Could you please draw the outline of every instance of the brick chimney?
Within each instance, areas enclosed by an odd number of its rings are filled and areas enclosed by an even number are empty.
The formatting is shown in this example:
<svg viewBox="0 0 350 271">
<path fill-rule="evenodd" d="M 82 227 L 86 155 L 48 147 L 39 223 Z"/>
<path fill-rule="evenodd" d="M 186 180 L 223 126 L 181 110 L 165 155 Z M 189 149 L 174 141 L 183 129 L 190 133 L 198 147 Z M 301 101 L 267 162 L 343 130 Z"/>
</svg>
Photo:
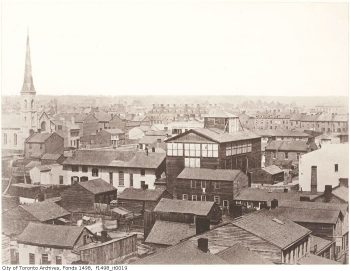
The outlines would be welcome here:
<svg viewBox="0 0 350 271">
<path fill-rule="evenodd" d="M 317 166 L 312 166 L 311 169 L 311 192 L 313 193 L 317 193 Z"/>
<path fill-rule="evenodd" d="M 196 217 L 195 220 L 196 231 L 196 235 L 198 235 L 210 230 L 210 222 L 208 218 L 200 217 Z"/>
<path fill-rule="evenodd" d="M 324 195 L 325 199 L 325 202 L 329 202 L 331 198 L 332 192 L 332 185 L 325 185 Z"/>
<path fill-rule="evenodd" d="M 208 246 L 208 239 L 206 238 L 200 238 L 197 240 L 198 244 L 198 248 L 202 251 L 206 253 L 209 251 Z"/>
</svg>

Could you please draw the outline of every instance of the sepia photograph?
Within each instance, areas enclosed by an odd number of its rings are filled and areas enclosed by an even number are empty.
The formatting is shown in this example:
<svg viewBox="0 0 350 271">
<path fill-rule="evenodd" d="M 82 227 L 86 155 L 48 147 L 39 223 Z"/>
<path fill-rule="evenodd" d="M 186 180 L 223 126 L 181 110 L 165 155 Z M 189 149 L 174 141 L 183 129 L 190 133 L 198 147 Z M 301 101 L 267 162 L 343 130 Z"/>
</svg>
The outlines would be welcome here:
<svg viewBox="0 0 350 271">
<path fill-rule="evenodd" d="M 47 270 L 93 270 L 115 271 L 149 265 L 184 265 L 208 265 L 219 270 L 226 265 L 349 265 L 349 146 L 348 142 L 349 110 L 349 3 L 328 1 L 144 0 L 1 0 L 1 7 L 1 232 L 1 265 L 13 270 L 17 266 L 49 266 Z"/>
</svg>

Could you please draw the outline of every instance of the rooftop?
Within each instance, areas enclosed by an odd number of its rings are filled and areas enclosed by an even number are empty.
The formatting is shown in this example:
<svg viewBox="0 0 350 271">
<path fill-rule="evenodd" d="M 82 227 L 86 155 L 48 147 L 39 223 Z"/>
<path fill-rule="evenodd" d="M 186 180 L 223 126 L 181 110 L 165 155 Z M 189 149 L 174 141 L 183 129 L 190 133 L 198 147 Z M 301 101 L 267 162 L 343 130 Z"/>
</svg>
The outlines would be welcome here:
<svg viewBox="0 0 350 271">
<path fill-rule="evenodd" d="M 272 166 L 269 166 L 261 169 L 272 175 L 278 174 L 283 172 L 283 170 L 279 168 L 279 167 L 275 165 L 270 165 Z"/>
<path fill-rule="evenodd" d="M 154 211 L 155 212 L 175 213 L 192 214 L 200 216 L 207 216 L 211 210 L 215 203 L 214 202 L 204 201 L 194 201 L 182 200 L 170 199 L 162 198 L 155 208 Z"/>
<path fill-rule="evenodd" d="M 162 164 L 165 159 L 166 155 L 164 152 L 151 152 L 149 149 L 148 156 L 145 151 L 142 151 L 136 152 L 135 156 L 129 161 L 125 163 L 124 167 L 135 168 L 158 169 L 157 168 Z"/>
<path fill-rule="evenodd" d="M 130 200 L 147 201 L 158 201 L 164 193 L 165 189 L 153 189 L 155 190 L 147 189 L 125 188 L 118 196 L 118 199 Z"/>
<path fill-rule="evenodd" d="M 196 234 L 196 227 L 193 225 L 187 223 L 183 223 L 166 221 L 157 220 L 151 230 L 145 242 L 148 243 L 163 245 L 173 245 L 177 244 L 181 241 Z"/>
<path fill-rule="evenodd" d="M 265 148 L 265 150 L 279 151 L 295 151 L 306 152 L 310 149 L 311 146 L 306 143 L 308 142 L 304 141 L 292 141 L 278 140 L 274 140 L 267 144 L 267 145 Z"/>
<path fill-rule="evenodd" d="M 50 247 L 63 248 L 72 249 L 84 229 L 83 227 L 63 225 L 56 225 L 37 223 L 30 222 L 21 234 L 17 238 L 18 243 L 30 244 L 31 245 Z"/>
<path fill-rule="evenodd" d="M 43 160 L 55 160 L 59 159 L 62 155 L 63 154 L 56 154 L 46 153 L 40 158 Z"/>
<path fill-rule="evenodd" d="M 104 180 L 100 178 L 96 179 L 77 183 L 77 185 L 79 185 L 94 194 L 99 194 L 113 191 L 117 191 L 117 189 L 115 187 Z"/>
<path fill-rule="evenodd" d="M 36 133 L 34 134 L 28 138 L 26 139 L 26 143 L 43 143 L 50 137 L 55 133 Z"/>
<path fill-rule="evenodd" d="M 245 179 L 248 177 L 240 170 L 234 170 L 218 169 L 196 168 L 184 168 L 182 172 L 179 174 L 177 178 L 182 179 L 186 179 L 193 180 L 191 179 L 200 180 L 212 180 L 229 181 L 233 181 L 241 179 Z"/>
<path fill-rule="evenodd" d="M 341 264 L 340 262 L 331 260 L 324 257 L 322 257 L 312 254 L 307 254 L 306 256 L 301 258 L 298 262 L 299 265 L 305 265 L 309 264 L 316 265 L 325 264 L 329 264 L 333 265 L 336 264 Z"/>
<path fill-rule="evenodd" d="M 44 222 L 59 218 L 65 216 L 70 215 L 70 213 L 55 203 L 51 201 L 42 201 L 44 202 L 31 203 L 33 204 L 25 205 L 24 205 L 19 206 L 25 210 L 25 211 L 29 213 L 39 221 Z"/>
</svg>

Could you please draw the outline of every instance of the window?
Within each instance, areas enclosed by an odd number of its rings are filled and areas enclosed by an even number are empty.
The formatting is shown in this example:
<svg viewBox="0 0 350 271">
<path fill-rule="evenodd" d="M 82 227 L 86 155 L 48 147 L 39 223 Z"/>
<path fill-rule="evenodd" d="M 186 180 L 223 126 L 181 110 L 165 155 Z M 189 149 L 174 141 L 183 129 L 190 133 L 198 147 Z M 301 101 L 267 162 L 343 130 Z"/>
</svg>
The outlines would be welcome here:
<svg viewBox="0 0 350 271">
<path fill-rule="evenodd" d="M 335 171 L 336 172 L 338 172 L 338 164 L 336 164 L 334 165 Z"/>
<path fill-rule="evenodd" d="M 42 264 L 50 264 L 49 260 L 48 259 L 48 254 L 42 254 Z"/>
<path fill-rule="evenodd" d="M 61 256 L 56 256 L 56 265 L 61 265 L 62 264 L 62 260 Z"/>
<path fill-rule="evenodd" d="M 72 166 L 72 172 L 78 172 L 79 170 L 79 166 Z"/>
<path fill-rule="evenodd" d="M 88 172 L 88 167 L 86 166 L 82 166 L 82 172 Z"/>
<path fill-rule="evenodd" d="M 4 144 L 7 144 L 7 133 L 4 133 L 3 136 L 3 140 Z M 29 145 L 30 147 L 30 144 Z"/>
<path fill-rule="evenodd" d="M 94 177 L 98 177 L 98 169 L 96 168 L 92 168 L 92 176 Z"/>
<path fill-rule="evenodd" d="M 252 150 L 252 144 L 250 143 L 248 144 L 247 145 L 247 152 L 251 152 Z"/>
<path fill-rule="evenodd" d="M 206 181 L 201 181 L 201 188 L 206 188 Z"/>
<path fill-rule="evenodd" d="M 214 182 L 214 189 L 220 189 L 220 182 Z"/>
<path fill-rule="evenodd" d="M 87 176 L 83 176 L 81 177 L 80 178 L 80 182 L 84 182 L 88 181 L 88 177 Z"/>
<path fill-rule="evenodd" d="M 63 183 L 63 177 L 61 174 L 59 177 L 59 184 L 62 185 Z"/>
<path fill-rule="evenodd" d="M 141 176 L 145 176 L 145 169 L 141 169 Z"/>
<path fill-rule="evenodd" d="M 41 150 L 43 148 L 43 144 L 39 144 Z"/>
<path fill-rule="evenodd" d="M 167 155 L 170 156 L 183 156 L 183 144 L 181 143 L 168 143 L 167 146 Z"/>
<path fill-rule="evenodd" d="M 113 184 L 113 172 L 109 172 L 109 181 L 112 186 Z"/>
<path fill-rule="evenodd" d="M 220 204 L 220 197 L 218 196 L 214 196 L 214 202 L 218 204 L 219 206 Z"/>
<path fill-rule="evenodd" d="M 191 188 L 196 188 L 196 180 L 191 180 Z"/>
<path fill-rule="evenodd" d="M 125 172 L 121 171 L 119 173 L 119 186 L 124 186 L 124 173 Z"/>
<path fill-rule="evenodd" d="M 288 152 L 285 152 L 285 159 L 288 159 Z"/>
<path fill-rule="evenodd" d="M 216 144 L 202 144 L 202 156 L 205 157 L 218 157 L 218 145 Z"/>
<path fill-rule="evenodd" d="M 35 263 L 35 254 L 31 253 L 29 253 L 29 264 L 34 265 Z"/>
<path fill-rule="evenodd" d="M 230 146 L 226 146 L 226 156 L 231 156 L 232 154 L 232 145 L 228 145 Z"/>
<path fill-rule="evenodd" d="M 15 132 L 14 137 L 14 144 L 16 147 L 17 143 L 17 134 Z"/>
<path fill-rule="evenodd" d="M 192 195 L 192 201 L 197 201 L 197 195 Z"/>
<path fill-rule="evenodd" d="M 185 156 L 198 157 L 200 157 L 200 144 L 184 144 L 185 152 Z"/>
<path fill-rule="evenodd" d="M 134 174 L 130 173 L 130 187 L 133 187 L 133 175 Z"/>
<path fill-rule="evenodd" d="M 62 130 L 62 125 L 58 125 L 58 130 Z"/>
<path fill-rule="evenodd" d="M 79 177 L 77 176 L 72 176 L 71 179 L 71 184 L 75 184 L 75 183 L 79 182 Z"/>
<path fill-rule="evenodd" d="M 229 205 L 229 201 L 227 200 L 223 200 L 223 207 L 228 207 Z"/>
<path fill-rule="evenodd" d="M 200 166 L 200 158 L 185 158 L 185 167 L 195 168 L 199 168 Z"/>
<path fill-rule="evenodd" d="M 206 195 L 201 195 L 201 201 L 206 201 Z"/>
<path fill-rule="evenodd" d="M 182 196 L 182 200 L 188 200 L 188 195 L 187 194 L 183 194 Z"/>
</svg>

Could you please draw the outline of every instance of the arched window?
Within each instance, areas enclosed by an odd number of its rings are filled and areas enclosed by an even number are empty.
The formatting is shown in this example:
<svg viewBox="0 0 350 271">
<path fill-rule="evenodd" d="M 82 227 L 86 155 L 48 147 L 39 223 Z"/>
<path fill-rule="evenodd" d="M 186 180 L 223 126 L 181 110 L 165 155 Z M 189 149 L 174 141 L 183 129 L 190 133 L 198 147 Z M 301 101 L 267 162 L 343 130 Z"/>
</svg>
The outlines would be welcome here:
<svg viewBox="0 0 350 271">
<path fill-rule="evenodd" d="M 31 100 L 31 109 L 34 109 L 34 100 Z"/>
<path fill-rule="evenodd" d="M 44 120 L 41 124 L 41 129 L 42 133 L 44 131 L 46 131 L 46 123 Z"/>
<path fill-rule="evenodd" d="M 24 108 L 27 109 L 27 100 L 24 100 Z"/>
<path fill-rule="evenodd" d="M 3 136 L 3 140 L 4 144 L 7 144 L 7 133 L 4 133 Z"/>
<path fill-rule="evenodd" d="M 14 144 L 16 147 L 17 143 L 17 134 L 15 132 L 14 137 Z"/>
</svg>

